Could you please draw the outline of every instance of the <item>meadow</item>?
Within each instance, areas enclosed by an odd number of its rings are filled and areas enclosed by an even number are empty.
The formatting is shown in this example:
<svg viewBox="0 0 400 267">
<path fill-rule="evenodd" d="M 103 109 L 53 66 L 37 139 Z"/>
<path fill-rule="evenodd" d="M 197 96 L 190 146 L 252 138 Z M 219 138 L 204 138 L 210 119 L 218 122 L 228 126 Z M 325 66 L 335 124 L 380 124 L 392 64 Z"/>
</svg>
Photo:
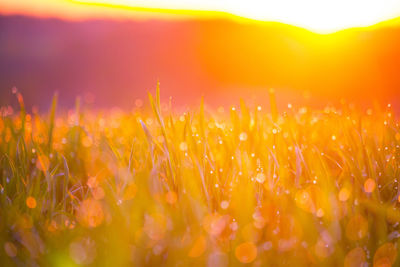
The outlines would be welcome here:
<svg viewBox="0 0 400 267">
<path fill-rule="evenodd" d="M 213 110 L 202 102 L 198 107 L 182 112 L 175 111 L 171 104 L 161 104 L 159 88 L 130 112 L 117 110 L 98 111 L 86 108 L 77 100 L 75 109 L 64 111 L 57 107 L 57 94 L 53 99 L 49 112 L 26 111 L 22 94 L 13 91 L 20 105 L 1 107 L 0 125 L 0 259 L 3 266 L 191 266 L 347 266 L 398 266 L 400 262 L 397 256 L 399 247 L 400 193 L 398 178 L 400 174 L 400 130 L 392 105 L 362 109 L 343 101 L 338 107 L 330 106 L 320 109 L 292 104 L 278 110 L 274 92 L 269 90 L 270 102 L 252 106 L 241 101 L 239 105 Z"/>
</svg>

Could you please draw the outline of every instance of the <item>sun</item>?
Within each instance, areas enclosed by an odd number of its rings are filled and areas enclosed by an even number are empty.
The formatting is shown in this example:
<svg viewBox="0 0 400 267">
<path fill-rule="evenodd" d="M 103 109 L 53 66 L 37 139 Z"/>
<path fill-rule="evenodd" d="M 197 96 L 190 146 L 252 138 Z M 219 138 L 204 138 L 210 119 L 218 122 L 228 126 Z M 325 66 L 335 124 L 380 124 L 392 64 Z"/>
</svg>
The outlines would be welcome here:
<svg viewBox="0 0 400 267">
<path fill-rule="evenodd" d="M 160 11 L 184 13 L 184 11 L 214 11 L 222 13 L 235 15 L 246 18 L 263 21 L 275 21 L 302 27 L 318 33 L 329 33 L 348 28 L 368 26 L 396 17 L 400 15 L 400 1 L 396 0 L 72 0 L 80 3 L 106 5 L 123 8 L 135 8 L 150 11 L 156 9 Z"/>
<path fill-rule="evenodd" d="M 236 5 L 229 8 L 229 12 L 246 17 L 259 20 L 277 21 L 303 27 L 319 33 L 328 33 L 352 27 L 369 26 L 384 20 L 398 16 L 400 11 L 400 1 L 364 0 L 311 0 L 297 1 L 289 0 L 273 1 L 253 0 L 251 5 L 244 5 L 244 1 L 237 0 L 232 2 Z"/>
</svg>

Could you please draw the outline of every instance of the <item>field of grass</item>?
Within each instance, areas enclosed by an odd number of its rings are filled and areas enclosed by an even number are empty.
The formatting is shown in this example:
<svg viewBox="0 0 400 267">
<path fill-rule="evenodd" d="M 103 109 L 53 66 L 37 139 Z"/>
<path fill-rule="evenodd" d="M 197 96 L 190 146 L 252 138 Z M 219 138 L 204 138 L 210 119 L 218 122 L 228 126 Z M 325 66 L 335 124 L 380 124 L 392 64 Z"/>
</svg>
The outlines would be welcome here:
<svg viewBox="0 0 400 267">
<path fill-rule="evenodd" d="M 77 101 L 75 109 L 65 113 L 58 109 L 56 95 L 48 113 L 26 112 L 21 94 L 15 92 L 20 106 L 1 108 L 0 132 L 0 261 L 2 266 L 194 266 L 396 266 L 400 264 L 398 257 L 400 211 L 398 178 L 400 174 L 400 129 L 391 106 L 362 110 L 345 103 L 336 108 L 330 107 L 320 110 L 289 105 L 283 110 L 277 110 L 274 93 L 270 92 L 270 102 L 251 107 L 243 103 L 229 109 L 208 110 L 202 103 L 198 108 L 179 114 L 169 106 L 160 104 L 159 89 L 143 106 L 129 113 L 111 109 L 107 112 L 87 110 Z"/>
</svg>

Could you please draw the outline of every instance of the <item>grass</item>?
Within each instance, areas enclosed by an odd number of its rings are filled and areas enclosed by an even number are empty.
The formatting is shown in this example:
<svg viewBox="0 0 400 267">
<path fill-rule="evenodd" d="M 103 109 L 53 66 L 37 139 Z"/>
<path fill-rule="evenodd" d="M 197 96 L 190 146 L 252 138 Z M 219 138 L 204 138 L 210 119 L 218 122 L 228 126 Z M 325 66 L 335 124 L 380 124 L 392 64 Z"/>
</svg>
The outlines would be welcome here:
<svg viewBox="0 0 400 267">
<path fill-rule="evenodd" d="M 103 113 L 85 110 L 77 99 L 76 108 L 66 113 L 57 110 L 57 94 L 53 99 L 49 114 L 27 113 L 22 96 L 15 91 L 20 106 L 14 111 L 9 107 L 1 108 L 0 129 L 0 258 L 3 265 L 77 266 L 82 265 L 105 266 L 188 266 L 192 264 L 212 266 L 238 266 L 246 264 L 256 266 L 393 266 L 400 264 L 397 257 L 400 219 L 398 178 L 400 173 L 400 132 L 392 107 L 368 109 L 366 113 L 345 103 L 339 108 L 327 107 L 323 110 L 288 106 L 284 112 L 277 109 L 274 92 L 270 91 L 269 111 L 262 106 L 249 107 L 241 100 L 240 107 L 218 112 L 207 109 L 202 101 L 198 109 L 179 114 L 161 104 L 158 88 L 155 96 L 149 95 L 149 108 L 138 108 L 132 112 L 111 111 Z"/>
</svg>

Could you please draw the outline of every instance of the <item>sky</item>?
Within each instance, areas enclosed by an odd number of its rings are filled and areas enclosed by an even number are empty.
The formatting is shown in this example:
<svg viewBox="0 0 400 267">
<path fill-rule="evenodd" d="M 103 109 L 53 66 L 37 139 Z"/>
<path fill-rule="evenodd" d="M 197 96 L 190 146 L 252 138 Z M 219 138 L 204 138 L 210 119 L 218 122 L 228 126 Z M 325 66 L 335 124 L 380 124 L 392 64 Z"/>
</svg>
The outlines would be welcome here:
<svg viewBox="0 0 400 267">
<path fill-rule="evenodd" d="M 348 28 L 368 26 L 400 16 L 400 0 L 395 0 L 2 0 L 0 4 L 0 14 L 20 14 L 47 17 L 57 17 L 71 19 L 106 18 L 127 18 L 140 19 L 155 18 L 179 18 L 191 16 L 216 16 L 230 14 L 257 20 L 280 22 L 297 26 L 319 33 L 329 33 Z"/>
</svg>

